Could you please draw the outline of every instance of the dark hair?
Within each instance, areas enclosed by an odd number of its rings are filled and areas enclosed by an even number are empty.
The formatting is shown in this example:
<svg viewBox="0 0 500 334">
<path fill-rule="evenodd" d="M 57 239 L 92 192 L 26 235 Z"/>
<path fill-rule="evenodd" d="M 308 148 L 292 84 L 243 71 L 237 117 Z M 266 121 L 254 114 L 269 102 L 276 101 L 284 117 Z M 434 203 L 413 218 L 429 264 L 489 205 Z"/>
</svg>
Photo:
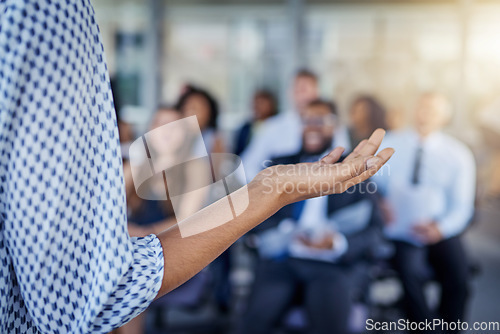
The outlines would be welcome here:
<svg viewBox="0 0 500 334">
<path fill-rule="evenodd" d="M 264 89 L 260 89 L 255 92 L 253 97 L 254 99 L 258 98 L 262 98 L 266 99 L 271 102 L 272 108 L 272 114 L 270 115 L 276 115 L 278 112 L 278 107 L 277 100 L 274 94 L 270 90 Z"/>
<path fill-rule="evenodd" d="M 203 89 L 189 85 L 185 93 L 181 95 L 175 107 L 175 108 L 183 113 L 185 105 L 189 99 L 194 96 L 200 96 L 206 99 L 208 103 L 209 107 L 209 118 L 208 127 L 212 129 L 217 129 L 217 120 L 219 112 L 218 104 L 214 97 L 207 91 Z"/>
<path fill-rule="evenodd" d="M 308 69 L 304 68 L 302 68 L 297 71 L 295 75 L 295 79 L 302 77 L 311 79 L 315 81 L 317 84 L 318 80 L 318 76 L 312 71 Z"/>
<path fill-rule="evenodd" d="M 381 128 L 387 130 L 388 126 L 387 123 L 386 110 L 383 106 L 374 96 L 368 95 L 361 95 L 354 99 L 351 105 L 351 109 L 355 105 L 359 103 L 364 103 L 368 106 L 370 124 L 372 125 L 373 129 Z"/>
<path fill-rule="evenodd" d="M 338 115 L 337 107 L 335 102 L 333 101 L 323 99 L 319 99 L 319 98 L 312 101 L 308 104 L 308 107 L 321 106 L 328 108 L 331 113 L 335 115 Z"/>
</svg>

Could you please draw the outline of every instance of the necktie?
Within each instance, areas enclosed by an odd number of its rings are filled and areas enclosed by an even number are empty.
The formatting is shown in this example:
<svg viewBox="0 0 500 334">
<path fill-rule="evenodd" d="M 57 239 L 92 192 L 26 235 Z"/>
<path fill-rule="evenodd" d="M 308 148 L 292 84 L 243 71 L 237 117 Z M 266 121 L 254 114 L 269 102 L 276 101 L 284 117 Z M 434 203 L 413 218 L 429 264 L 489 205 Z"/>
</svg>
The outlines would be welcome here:
<svg viewBox="0 0 500 334">
<path fill-rule="evenodd" d="M 416 153 L 414 167 L 412 178 L 412 184 L 415 185 L 419 184 L 420 180 L 420 174 L 422 155 L 422 147 L 423 146 L 419 145 Z"/>
</svg>

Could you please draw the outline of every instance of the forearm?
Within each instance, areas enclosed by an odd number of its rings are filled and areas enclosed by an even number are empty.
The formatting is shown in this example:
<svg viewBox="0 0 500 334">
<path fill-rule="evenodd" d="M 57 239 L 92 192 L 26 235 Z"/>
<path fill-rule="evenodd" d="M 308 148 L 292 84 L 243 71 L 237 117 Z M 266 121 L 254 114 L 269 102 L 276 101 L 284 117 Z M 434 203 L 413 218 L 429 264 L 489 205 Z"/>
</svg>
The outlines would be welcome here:
<svg viewBox="0 0 500 334">
<path fill-rule="evenodd" d="M 240 215 L 225 224 L 204 232 L 187 237 L 182 237 L 179 228 L 178 224 L 163 232 L 158 234 L 163 250 L 165 265 L 163 281 L 158 298 L 183 283 L 205 267 L 244 234 L 277 211 L 281 206 L 278 196 L 274 193 L 269 193 L 260 181 L 253 181 L 247 185 L 249 202 L 247 209 Z M 224 204 L 218 201 L 183 221 L 182 225 L 202 225 L 207 224 L 211 225 L 222 219 L 220 211 Z M 233 203 L 244 202 L 247 195 L 245 188 L 242 188 L 232 194 Z"/>
<path fill-rule="evenodd" d="M 383 149 L 376 157 L 372 156 L 377 150 L 384 135 L 384 131 L 376 130 L 369 140 L 364 141 L 341 163 L 337 163 L 343 152 L 343 148 L 336 148 L 318 162 L 293 165 L 281 165 L 270 167 L 260 173 L 246 186 L 231 194 L 230 199 L 224 198 L 181 221 L 169 229 L 159 234 L 158 237 L 162 245 L 165 265 L 163 281 L 158 296 L 163 295 L 181 284 L 201 270 L 244 234 L 259 224 L 285 205 L 308 198 L 342 192 L 374 175 L 393 154 L 393 149 Z M 228 218 L 227 211 L 232 202 L 232 212 L 238 212 L 239 216 L 233 213 L 232 219 Z M 242 212 L 242 207 L 246 207 Z"/>
</svg>

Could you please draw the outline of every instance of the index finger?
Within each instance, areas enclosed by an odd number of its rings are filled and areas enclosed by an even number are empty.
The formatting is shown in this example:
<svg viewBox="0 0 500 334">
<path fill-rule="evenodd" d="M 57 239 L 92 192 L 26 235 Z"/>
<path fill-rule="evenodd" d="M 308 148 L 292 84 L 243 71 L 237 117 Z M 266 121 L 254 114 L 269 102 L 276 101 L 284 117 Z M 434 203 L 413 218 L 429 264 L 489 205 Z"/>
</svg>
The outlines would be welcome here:
<svg viewBox="0 0 500 334">
<path fill-rule="evenodd" d="M 385 135 L 385 130 L 379 128 L 374 131 L 368 140 L 363 140 L 355 149 L 352 153 L 347 156 L 345 160 L 349 161 L 350 160 L 356 158 L 360 156 L 367 156 L 374 155 L 377 151 L 380 146 Z"/>
</svg>

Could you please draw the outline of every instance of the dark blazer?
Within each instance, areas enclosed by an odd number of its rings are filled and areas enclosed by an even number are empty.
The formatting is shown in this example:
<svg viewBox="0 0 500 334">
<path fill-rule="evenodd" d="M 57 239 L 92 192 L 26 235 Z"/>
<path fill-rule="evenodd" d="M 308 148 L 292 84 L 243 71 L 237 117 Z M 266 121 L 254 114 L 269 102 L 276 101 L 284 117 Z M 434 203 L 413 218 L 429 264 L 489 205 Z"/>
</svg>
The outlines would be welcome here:
<svg viewBox="0 0 500 334">
<path fill-rule="evenodd" d="M 241 155 L 243 152 L 247 147 L 250 142 L 252 135 L 252 122 L 248 121 L 241 126 L 236 135 L 236 141 L 234 150 L 234 154 L 239 155 Z"/>
<path fill-rule="evenodd" d="M 381 232 L 383 224 L 383 218 L 378 203 L 378 195 L 373 192 L 373 187 L 368 186 L 369 181 L 356 185 L 347 192 L 340 194 L 328 195 L 327 215 L 329 216 L 342 209 L 363 201 L 367 201 L 372 204 L 371 216 L 368 223 L 361 229 L 352 233 L 344 234 L 348 242 L 348 250 L 337 262 L 345 264 L 349 264 L 364 258 L 371 258 L 376 247 L 379 243 L 381 239 Z M 267 229 L 275 227 L 285 218 L 296 218 L 298 209 L 301 204 L 295 203 L 284 207 L 264 222 L 251 231 L 257 234 Z M 288 164 L 295 164 L 301 161 L 302 154 L 299 152 L 298 154 L 271 159 L 271 165 Z"/>
</svg>

